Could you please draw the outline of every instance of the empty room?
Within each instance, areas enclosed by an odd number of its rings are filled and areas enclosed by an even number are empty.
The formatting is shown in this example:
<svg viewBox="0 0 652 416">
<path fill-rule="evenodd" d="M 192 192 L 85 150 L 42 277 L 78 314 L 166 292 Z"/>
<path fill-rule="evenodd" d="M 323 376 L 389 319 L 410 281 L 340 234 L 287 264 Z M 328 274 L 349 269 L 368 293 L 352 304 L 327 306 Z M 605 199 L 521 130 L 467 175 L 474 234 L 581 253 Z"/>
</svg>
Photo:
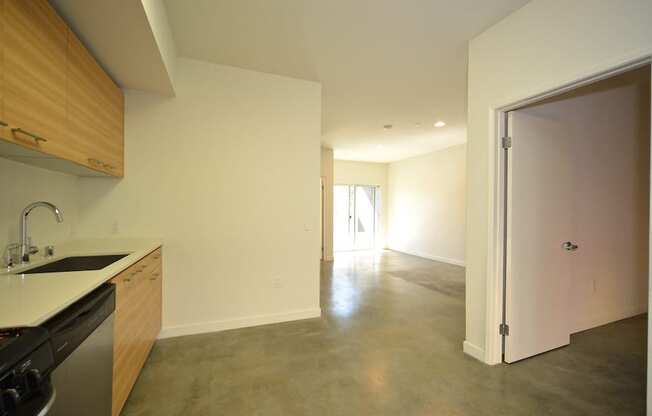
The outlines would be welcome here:
<svg viewBox="0 0 652 416">
<path fill-rule="evenodd" d="M 371 415 L 578 415 L 652 415 L 649 312 L 650 298 L 650 203 L 652 11 L 651 0 L 404 0 L 0 0 L 0 291 L 0 416 Z"/>
</svg>

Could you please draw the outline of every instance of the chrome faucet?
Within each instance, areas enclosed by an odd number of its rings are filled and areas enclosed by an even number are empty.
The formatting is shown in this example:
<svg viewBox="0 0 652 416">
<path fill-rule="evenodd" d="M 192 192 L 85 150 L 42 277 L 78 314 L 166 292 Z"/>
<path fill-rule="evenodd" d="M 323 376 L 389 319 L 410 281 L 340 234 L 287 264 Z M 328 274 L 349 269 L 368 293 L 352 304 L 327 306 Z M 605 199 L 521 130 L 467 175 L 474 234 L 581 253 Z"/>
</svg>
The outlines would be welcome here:
<svg viewBox="0 0 652 416">
<path fill-rule="evenodd" d="M 39 201 L 30 204 L 22 211 L 20 219 L 20 229 L 21 239 L 19 250 L 20 248 L 20 260 L 22 264 L 28 263 L 30 260 L 30 255 L 38 252 L 38 248 L 31 245 L 31 240 L 28 234 L 28 224 L 27 219 L 32 210 L 38 207 L 44 207 L 50 209 L 53 213 L 58 223 L 63 222 L 62 212 L 54 205 L 48 202 L 43 201 Z"/>
</svg>

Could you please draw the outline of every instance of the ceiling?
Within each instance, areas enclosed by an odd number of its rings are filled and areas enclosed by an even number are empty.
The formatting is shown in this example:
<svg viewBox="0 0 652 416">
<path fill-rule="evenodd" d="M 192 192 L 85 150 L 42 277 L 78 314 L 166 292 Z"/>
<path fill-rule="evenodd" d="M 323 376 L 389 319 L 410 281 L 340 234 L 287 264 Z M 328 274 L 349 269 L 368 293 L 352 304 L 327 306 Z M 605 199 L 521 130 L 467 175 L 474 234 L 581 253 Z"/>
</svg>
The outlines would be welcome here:
<svg viewBox="0 0 652 416">
<path fill-rule="evenodd" d="M 264 72 L 321 82 L 323 86 L 323 146 L 333 148 L 337 159 L 390 162 L 466 142 L 466 109 L 467 41 L 526 3 L 527 0 L 278 0 L 166 0 L 167 12 L 179 55 Z M 446 127 L 436 128 L 432 125 L 439 120 L 446 122 Z M 390 123 L 392 129 L 383 129 Z"/>
</svg>

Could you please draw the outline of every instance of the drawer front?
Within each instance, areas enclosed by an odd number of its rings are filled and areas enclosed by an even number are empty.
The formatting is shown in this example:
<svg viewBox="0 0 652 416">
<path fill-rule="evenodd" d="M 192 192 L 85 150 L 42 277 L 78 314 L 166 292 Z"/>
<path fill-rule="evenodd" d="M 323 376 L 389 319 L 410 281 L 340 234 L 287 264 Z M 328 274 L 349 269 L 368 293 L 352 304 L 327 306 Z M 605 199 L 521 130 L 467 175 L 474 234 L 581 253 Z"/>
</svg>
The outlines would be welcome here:
<svg viewBox="0 0 652 416">
<path fill-rule="evenodd" d="M 116 285 L 116 312 L 133 303 L 129 300 L 137 296 L 137 290 L 143 279 L 140 278 L 142 265 L 141 266 L 140 262 L 133 265 L 113 278 L 111 282 Z"/>
<path fill-rule="evenodd" d="M 147 278 L 152 271 L 153 270 L 161 265 L 161 249 L 157 249 L 142 259 L 132 267 L 135 270 L 129 270 L 137 275 L 137 278 Z"/>
<path fill-rule="evenodd" d="M 129 300 L 136 291 L 133 287 L 136 287 L 149 277 L 150 272 L 158 267 L 160 268 L 162 260 L 162 253 L 160 248 L 148 255 L 113 278 L 110 282 L 116 285 L 116 309 L 120 309 L 123 304 L 129 303 Z"/>
</svg>

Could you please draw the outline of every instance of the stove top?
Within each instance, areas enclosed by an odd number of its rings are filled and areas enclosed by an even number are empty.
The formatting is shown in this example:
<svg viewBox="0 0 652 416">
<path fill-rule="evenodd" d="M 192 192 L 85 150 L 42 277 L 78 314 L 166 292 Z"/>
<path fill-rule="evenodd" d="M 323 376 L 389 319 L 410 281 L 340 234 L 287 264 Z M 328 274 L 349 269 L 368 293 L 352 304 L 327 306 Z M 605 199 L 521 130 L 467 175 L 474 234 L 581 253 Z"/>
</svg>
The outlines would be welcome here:
<svg viewBox="0 0 652 416">
<path fill-rule="evenodd" d="M 29 355 L 35 350 L 44 344 L 49 342 L 49 333 L 43 328 L 33 327 L 27 328 L 12 328 L 0 330 L 0 377 L 4 371 L 9 369 L 25 357 Z"/>
<path fill-rule="evenodd" d="M 0 416 L 22 416 L 40 414 L 38 412 L 54 400 L 54 393 L 50 381 L 50 374 L 54 366 L 54 358 L 48 331 L 43 328 L 33 327 L 35 328 L 17 328 L 0 330 Z"/>
</svg>

